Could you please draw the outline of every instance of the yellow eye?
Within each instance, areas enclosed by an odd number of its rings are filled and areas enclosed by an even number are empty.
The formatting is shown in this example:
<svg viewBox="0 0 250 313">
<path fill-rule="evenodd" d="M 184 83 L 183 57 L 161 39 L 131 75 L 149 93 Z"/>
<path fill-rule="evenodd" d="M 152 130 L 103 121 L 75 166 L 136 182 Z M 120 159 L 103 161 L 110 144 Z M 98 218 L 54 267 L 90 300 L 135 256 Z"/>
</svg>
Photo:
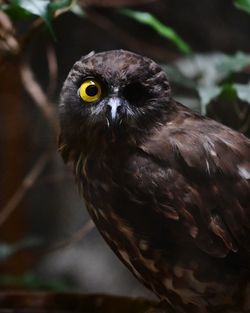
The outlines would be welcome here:
<svg viewBox="0 0 250 313">
<path fill-rule="evenodd" d="M 101 88 L 100 84 L 96 81 L 91 79 L 84 81 L 80 87 L 79 90 L 80 97 L 86 102 L 90 102 L 88 103 L 94 102 L 100 99 L 101 95 Z"/>
</svg>

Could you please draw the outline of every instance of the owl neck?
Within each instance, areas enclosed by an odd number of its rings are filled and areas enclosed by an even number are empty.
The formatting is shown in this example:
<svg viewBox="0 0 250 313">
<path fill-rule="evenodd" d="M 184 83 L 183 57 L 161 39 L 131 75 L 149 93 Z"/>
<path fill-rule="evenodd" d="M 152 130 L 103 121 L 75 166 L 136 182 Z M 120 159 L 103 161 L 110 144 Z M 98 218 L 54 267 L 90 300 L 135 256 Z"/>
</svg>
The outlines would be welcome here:
<svg viewBox="0 0 250 313">
<path fill-rule="evenodd" d="M 63 138 L 61 146 L 67 147 L 68 155 L 73 155 L 74 158 L 78 159 L 80 155 L 84 158 L 94 155 L 96 156 L 115 153 L 118 151 L 123 151 L 131 149 L 135 149 L 140 146 L 157 131 L 157 129 L 165 125 L 170 121 L 175 118 L 177 111 L 180 109 L 176 103 L 172 100 L 172 106 L 165 111 L 162 110 L 157 120 L 146 120 L 146 119 L 139 124 L 120 127 L 121 126 L 107 128 L 99 127 L 84 130 L 81 136 L 75 136 L 73 133 L 71 137 Z"/>
</svg>

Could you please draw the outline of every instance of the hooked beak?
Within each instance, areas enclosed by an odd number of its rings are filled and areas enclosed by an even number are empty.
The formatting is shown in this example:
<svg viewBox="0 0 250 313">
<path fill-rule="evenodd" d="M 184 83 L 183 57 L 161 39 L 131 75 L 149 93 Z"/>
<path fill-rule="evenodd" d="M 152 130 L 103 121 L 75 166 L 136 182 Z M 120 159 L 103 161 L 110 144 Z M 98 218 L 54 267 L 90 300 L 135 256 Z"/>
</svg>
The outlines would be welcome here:
<svg viewBox="0 0 250 313">
<path fill-rule="evenodd" d="M 107 103 L 106 113 L 106 117 L 109 123 L 110 124 L 114 124 L 118 122 L 121 116 L 121 111 L 123 104 L 123 103 L 122 99 L 115 97 L 113 97 L 109 99 Z"/>
</svg>

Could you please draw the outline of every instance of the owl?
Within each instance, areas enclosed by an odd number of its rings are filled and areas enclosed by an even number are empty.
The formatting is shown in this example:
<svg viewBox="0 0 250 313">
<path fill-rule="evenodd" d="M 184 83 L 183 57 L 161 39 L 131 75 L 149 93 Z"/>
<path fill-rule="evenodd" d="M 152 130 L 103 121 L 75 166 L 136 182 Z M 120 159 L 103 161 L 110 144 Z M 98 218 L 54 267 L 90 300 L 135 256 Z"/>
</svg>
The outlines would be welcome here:
<svg viewBox="0 0 250 313">
<path fill-rule="evenodd" d="M 100 233 L 114 252 L 140 282 L 153 291 L 170 311 L 181 313 L 205 313 L 218 312 L 229 313 L 250 312 L 250 140 L 243 135 L 217 122 L 192 111 L 172 98 L 170 85 L 165 73 L 159 65 L 149 58 L 125 50 L 114 50 L 105 52 L 88 54 L 75 63 L 62 88 L 59 107 L 61 130 L 59 142 L 59 150 L 64 160 L 72 166 L 80 192 L 84 199 L 89 213 Z"/>
</svg>

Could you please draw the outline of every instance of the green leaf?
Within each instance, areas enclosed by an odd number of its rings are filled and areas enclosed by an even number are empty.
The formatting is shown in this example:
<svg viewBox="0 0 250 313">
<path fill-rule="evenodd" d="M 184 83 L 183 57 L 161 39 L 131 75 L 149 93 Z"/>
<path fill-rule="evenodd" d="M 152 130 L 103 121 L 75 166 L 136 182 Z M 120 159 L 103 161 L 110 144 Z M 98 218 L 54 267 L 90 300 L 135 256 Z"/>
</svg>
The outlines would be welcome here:
<svg viewBox="0 0 250 313">
<path fill-rule="evenodd" d="M 168 39 L 174 43 L 182 53 L 186 54 L 190 54 L 192 51 L 188 44 L 179 37 L 175 31 L 171 28 L 167 26 L 162 23 L 150 13 L 146 12 L 137 11 L 129 9 L 119 9 L 118 12 L 131 18 L 141 23 L 149 26 L 162 36 Z"/>
<path fill-rule="evenodd" d="M 234 0 L 234 3 L 237 8 L 244 11 L 249 14 L 250 14 L 250 0 Z"/>
<path fill-rule="evenodd" d="M 47 18 L 48 6 L 50 2 L 49 0 L 21 0 L 17 1 L 12 1 L 20 7 L 34 15 L 39 16 L 45 19 Z"/>
<path fill-rule="evenodd" d="M 50 6 L 50 0 L 10 0 L 9 3 L 4 9 L 12 18 L 17 19 L 24 19 L 29 18 L 33 16 L 37 16 L 41 18 L 42 18 L 52 34 L 53 34 L 52 25 L 51 27 L 52 12 L 50 9 L 49 4 Z"/>
<path fill-rule="evenodd" d="M 16 20 L 22 19 L 20 20 L 25 20 L 32 17 L 33 15 L 33 14 L 27 11 L 20 6 L 18 1 L 11 0 L 9 4 L 4 4 L 0 6 L 0 9 L 4 11 L 12 18 Z"/>
<path fill-rule="evenodd" d="M 10 0 L 8 4 L 0 6 L 0 9 L 4 10 L 8 14 L 15 19 L 24 19 L 29 18 L 33 16 L 37 16 L 43 19 L 48 28 L 53 36 L 55 38 L 51 23 L 55 13 L 58 10 L 69 8 L 72 4 L 74 0 L 57 0 L 53 1 L 49 0 Z"/>
<path fill-rule="evenodd" d="M 50 9 L 50 0 L 19 0 L 19 5 L 28 12 L 32 13 L 33 15 L 41 17 L 44 21 L 51 33 L 53 37 L 55 37 L 54 32 L 52 28 L 51 22 L 53 15 L 53 10 Z"/>
<path fill-rule="evenodd" d="M 219 96 L 220 99 L 224 101 L 232 102 L 237 100 L 238 96 L 233 84 L 227 83 L 222 86 L 221 92 Z"/>
<path fill-rule="evenodd" d="M 50 1 L 49 7 L 50 9 L 53 13 L 57 11 L 58 10 L 67 9 L 65 8 L 70 8 L 73 3 L 73 0 L 58 0 L 54 1 Z"/>
</svg>

